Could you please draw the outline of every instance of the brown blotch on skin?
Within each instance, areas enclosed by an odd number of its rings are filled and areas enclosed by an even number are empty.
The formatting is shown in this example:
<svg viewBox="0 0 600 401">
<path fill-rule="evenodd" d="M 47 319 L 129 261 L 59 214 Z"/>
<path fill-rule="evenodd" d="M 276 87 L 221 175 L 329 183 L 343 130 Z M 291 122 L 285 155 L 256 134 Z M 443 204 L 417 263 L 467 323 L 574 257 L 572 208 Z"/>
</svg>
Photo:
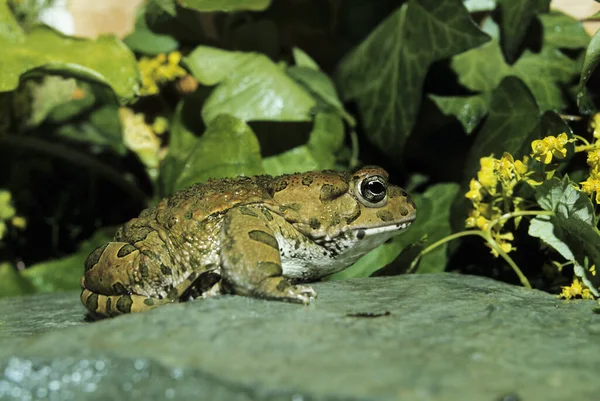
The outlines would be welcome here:
<svg viewBox="0 0 600 401">
<path fill-rule="evenodd" d="M 130 230 L 127 232 L 127 240 L 132 243 L 136 243 L 145 240 L 149 233 L 153 232 L 154 230 L 148 227 L 136 227 L 135 230 Z M 133 231 L 133 233 L 129 232 L 129 231 Z"/>
<path fill-rule="evenodd" d="M 178 297 L 178 293 L 176 288 L 172 286 L 168 292 L 167 297 L 170 300 L 176 300 Z"/>
<path fill-rule="evenodd" d="M 133 303 L 131 296 L 127 295 L 126 295 L 119 297 L 119 298 L 116 303 L 116 307 L 120 312 L 125 313 L 130 313 L 131 311 L 131 307 Z"/>
<path fill-rule="evenodd" d="M 381 210 L 376 213 L 376 214 L 378 218 L 385 222 L 392 221 L 394 218 L 392 213 L 387 210 Z"/>
<path fill-rule="evenodd" d="M 117 257 L 121 258 L 126 256 L 133 252 L 138 250 L 136 247 L 130 244 L 126 244 L 120 248 L 117 254 Z"/>
<path fill-rule="evenodd" d="M 254 211 L 249 208 L 245 206 L 240 206 L 239 209 L 240 213 L 244 215 L 254 217 L 258 217 L 258 216 Z"/>
<path fill-rule="evenodd" d="M 288 205 L 283 205 L 279 206 L 279 209 L 281 212 L 285 212 L 289 210 L 296 212 L 300 212 L 302 208 L 302 205 L 298 203 L 292 203 Z"/>
<path fill-rule="evenodd" d="M 288 185 L 288 181 L 285 179 L 280 179 L 276 181 L 274 187 L 274 191 L 277 192 L 284 190 Z"/>
<path fill-rule="evenodd" d="M 143 303 L 148 306 L 153 306 L 154 304 L 154 300 L 151 298 L 148 298 L 144 299 Z"/>
<path fill-rule="evenodd" d="M 87 308 L 92 311 L 96 311 L 98 308 L 98 294 L 94 293 L 93 293 L 87 298 L 85 303 Z"/>
<path fill-rule="evenodd" d="M 194 272 L 191 272 L 189 276 L 187 278 L 188 281 L 192 282 L 197 278 L 198 274 L 199 273 L 192 271 Z"/>
<path fill-rule="evenodd" d="M 269 246 L 277 250 L 279 250 L 278 243 L 275 237 L 272 235 L 264 231 L 258 230 L 253 230 L 248 233 L 249 236 L 252 240 L 260 242 Z"/>
<path fill-rule="evenodd" d="M 110 297 L 107 297 L 106 300 L 105 308 L 106 312 L 109 316 L 111 316 L 113 315 L 112 310 L 112 302 Z"/>
<path fill-rule="evenodd" d="M 108 245 L 109 244 L 104 244 L 104 245 L 94 250 L 88 257 L 85 262 L 84 267 L 84 271 L 86 272 L 92 269 L 93 266 L 97 264 L 104 251 Z"/>
<path fill-rule="evenodd" d="M 272 221 L 273 219 L 273 217 L 270 211 L 266 209 L 262 208 L 261 210 L 263 214 L 268 221 Z"/>
<path fill-rule="evenodd" d="M 348 189 L 347 185 L 343 186 L 338 186 L 330 184 L 323 184 L 321 188 L 320 194 L 319 199 L 320 197 L 321 202 L 325 202 L 330 201 L 346 193 Z"/>
<path fill-rule="evenodd" d="M 282 268 L 280 264 L 274 262 L 264 261 L 259 261 L 257 264 L 257 268 L 268 276 L 274 276 L 281 275 L 282 271 Z"/>
<path fill-rule="evenodd" d="M 399 207 L 399 211 L 402 216 L 407 216 L 409 213 L 409 211 L 407 207 L 403 205 Z"/>
<path fill-rule="evenodd" d="M 139 266 L 139 271 L 142 278 L 147 278 L 149 275 L 149 270 L 147 266 L 144 262 L 141 262 Z"/>
<path fill-rule="evenodd" d="M 114 284 L 113 285 L 112 287 L 115 294 L 127 294 L 128 292 L 124 285 L 122 283 L 118 282 Z"/>
<path fill-rule="evenodd" d="M 314 217 L 309 220 L 309 224 L 312 229 L 316 229 L 320 228 L 321 224 L 322 223 L 318 220 L 319 219 Z"/>
<path fill-rule="evenodd" d="M 314 177 L 311 175 L 305 175 L 302 179 L 302 184 L 306 186 L 310 186 L 314 181 Z"/>
<path fill-rule="evenodd" d="M 161 262 L 160 269 L 163 275 L 168 275 L 168 276 L 172 275 L 172 271 L 169 267 L 162 263 Z"/>
</svg>

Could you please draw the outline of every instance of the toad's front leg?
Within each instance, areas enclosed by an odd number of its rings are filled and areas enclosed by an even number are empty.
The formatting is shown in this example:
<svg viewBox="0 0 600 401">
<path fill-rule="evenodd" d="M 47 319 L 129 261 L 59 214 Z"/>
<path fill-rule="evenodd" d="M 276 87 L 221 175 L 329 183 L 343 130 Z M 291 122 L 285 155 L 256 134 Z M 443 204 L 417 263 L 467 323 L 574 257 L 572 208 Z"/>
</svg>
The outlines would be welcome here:
<svg viewBox="0 0 600 401">
<path fill-rule="evenodd" d="M 310 286 L 292 285 L 282 275 L 282 270 L 279 246 L 267 219 L 257 208 L 245 207 L 231 209 L 227 212 L 221 232 L 221 260 L 223 280 L 236 294 L 308 304 L 317 295 Z"/>
</svg>

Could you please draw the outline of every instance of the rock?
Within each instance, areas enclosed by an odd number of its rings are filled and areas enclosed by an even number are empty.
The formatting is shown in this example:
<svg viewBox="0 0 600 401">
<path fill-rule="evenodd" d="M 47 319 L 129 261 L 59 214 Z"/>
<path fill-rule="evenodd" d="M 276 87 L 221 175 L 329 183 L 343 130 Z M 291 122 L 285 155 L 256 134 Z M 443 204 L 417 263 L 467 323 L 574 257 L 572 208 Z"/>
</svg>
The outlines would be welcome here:
<svg viewBox="0 0 600 401">
<path fill-rule="evenodd" d="M 0 398 L 4 400 L 109 400 L 130 399 L 159 400 L 364 400 L 454 400 L 469 401 L 598 399 L 597 369 L 600 364 L 600 316 L 594 314 L 595 301 L 560 301 L 553 295 L 500 283 L 485 278 L 445 273 L 347 280 L 314 284 L 320 298 L 308 306 L 230 296 L 165 306 L 145 313 L 128 315 L 96 322 L 86 322 L 76 292 L 0 299 Z"/>
</svg>

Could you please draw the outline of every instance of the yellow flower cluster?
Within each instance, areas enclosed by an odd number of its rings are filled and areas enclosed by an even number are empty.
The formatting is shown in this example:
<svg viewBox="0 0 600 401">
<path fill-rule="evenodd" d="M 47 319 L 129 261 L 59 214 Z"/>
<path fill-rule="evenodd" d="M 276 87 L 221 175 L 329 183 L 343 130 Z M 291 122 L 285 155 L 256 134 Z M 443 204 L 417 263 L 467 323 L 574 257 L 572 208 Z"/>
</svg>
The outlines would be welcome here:
<svg viewBox="0 0 600 401">
<path fill-rule="evenodd" d="M 527 157 L 524 161 L 514 159 L 510 153 L 505 152 L 500 160 L 493 157 L 484 157 L 480 159 L 481 170 L 477 173 L 477 179 L 470 180 L 469 190 L 464 196 L 472 202 L 473 207 L 466 221 L 466 227 L 475 227 L 483 231 L 487 230 L 491 222 L 499 218 L 502 214 L 520 210 L 523 202 L 522 198 L 513 196 L 514 188 L 527 172 Z M 510 242 L 515 238 L 511 232 L 501 233 L 502 224 L 499 222 L 492 227 L 493 238 L 503 251 L 507 253 L 515 249 Z M 492 248 L 492 253 L 498 257 L 497 251 Z"/>
<path fill-rule="evenodd" d="M 590 173 L 586 181 L 581 182 L 581 190 L 591 196 L 595 195 L 594 199 L 596 204 L 600 204 L 600 112 L 593 117 L 591 125 L 593 129 L 593 134 L 596 139 L 595 143 L 596 147 L 587 152 L 587 163 L 590 168 Z"/>
<path fill-rule="evenodd" d="M 570 286 L 562 286 L 562 292 L 558 296 L 559 298 L 566 299 L 578 298 L 587 299 L 594 299 L 593 295 L 587 287 L 582 282 L 575 278 Z"/>
<path fill-rule="evenodd" d="M 7 228 L 7 223 L 9 223 L 13 226 L 20 229 L 25 229 L 27 221 L 23 217 L 16 215 L 16 211 L 12 204 L 12 196 L 9 191 L 0 189 L 0 238 L 1 240 L 6 233 Z"/>
<path fill-rule="evenodd" d="M 138 65 L 142 79 L 142 83 L 141 94 L 147 96 L 159 93 L 159 85 L 172 81 L 177 78 L 185 76 L 186 72 L 179 64 L 181 60 L 181 55 L 178 51 L 167 54 L 160 54 L 152 58 L 147 57 L 143 57 L 138 61 Z"/>
<path fill-rule="evenodd" d="M 566 133 L 561 133 L 558 137 L 552 136 L 548 136 L 540 140 L 534 140 L 531 144 L 532 152 L 531 156 L 535 159 L 545 164 L 551 163 L 553 158 L 561 160 L 565 158 L 567 153 L 565 146 L 570 141 Z"/>
</svg>

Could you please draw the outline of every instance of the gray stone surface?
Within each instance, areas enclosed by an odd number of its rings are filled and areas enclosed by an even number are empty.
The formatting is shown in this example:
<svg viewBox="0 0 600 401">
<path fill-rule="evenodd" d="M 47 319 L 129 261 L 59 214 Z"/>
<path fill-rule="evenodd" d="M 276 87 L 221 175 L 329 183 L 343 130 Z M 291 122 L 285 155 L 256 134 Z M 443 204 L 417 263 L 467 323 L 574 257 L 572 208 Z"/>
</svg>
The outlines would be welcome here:
<svg viewBox="0 0 600 401">
<path fill-rule="evenodd" d="M 594 314 L 594 301 L 564 302 L 549 294 L 503 284 L 479 277 L 437 274 L 349 280 L 314 284 L 320 298 L 310 307 L 231 296 L 167 306 L 152 311 L 89 323 L 83 320 L 84 312 L 75 293 L 0 299 L 0 397 L 3 401 L 48 399 L 53 400 L 287 400 L 296 401 L 319 400 L 501 400 L 510 394 L 523 401 L 600 400 L 600 315 Z"/>
</svg>

